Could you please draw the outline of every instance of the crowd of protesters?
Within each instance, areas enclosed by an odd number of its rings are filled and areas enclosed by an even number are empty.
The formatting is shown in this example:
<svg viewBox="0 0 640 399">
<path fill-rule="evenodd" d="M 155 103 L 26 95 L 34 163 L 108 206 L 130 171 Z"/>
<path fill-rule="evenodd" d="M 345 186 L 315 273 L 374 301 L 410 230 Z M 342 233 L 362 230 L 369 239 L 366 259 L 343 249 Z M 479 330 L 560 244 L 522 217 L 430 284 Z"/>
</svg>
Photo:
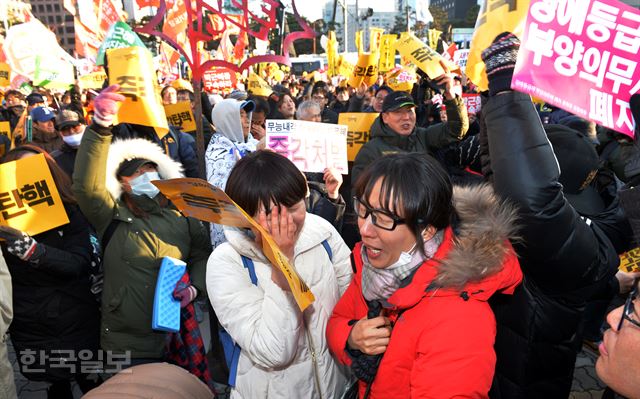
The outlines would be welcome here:
<svg viewBox="0 0 640 399">
<path fill-rule="evenodd" d="M 90 399 L 135 393 L 138 397 L 325 398 L 568 398 L 578 351 L 584 346 L 600 353 L 596 369 L 610 396 L 640 397 L 640 315 L 636 311 L 639 273 L 618 270 L 621 254 L 640 246 L 640 147 L 637 124 L 635 140 L 553 107 L 542 108 L 525 95 L 509 88 L 520 43 L 515 35 L 504 33 L 482 53 L 489 84 L 479 112 L 468 112 L 461 94 L 478 92 L 473 83 L 449 71 L 432 79 L 421 73 L 411 92 L 393 91 L 381 75 L 374 85 L 354 87 L 315 74 L 302 77 L 291 74 L 272 84 L 273 92 L 267 98 L 239 89 L 225 95 L 199 93 L 183 78 L 163 87 L 159 97 L 165 105 L 187 100 L 194 111 L 196 96 L 200 96 L 206 152 L 197 153 L 195 132 L 173 126 L 161 140 L 149 126 L 113 122 L 123 98 L 116 84 L 93 93 L 76 87 L 58 95 L 39 88 L 26 96 L 18 90 L 5 91 L 0 120 L 10 122 L 11 138 L 0 135 L 3 164 L 43 153 L 69 219 L 67 224 L 33 236 L 0 224 L 0 399 L 16 397 L 13 371 L 7 360 L 8 338 L 16 351 L 21 375 L 32 381 L 46 381 L 48 398 L 73 398 L 72 382 Z M 344 112 L 378 113 L 365 142 L 344 176 L 332 167 L 320 173 L 301 172 L 290 160 L 265 148 L 266 119 L 291 119 L 334 124 Z M 223 190 L 267 231 L 316 299 L 301 312 L 285 276 L 262 249 L 263 238 L 258 230 L 203 223 L 180 212 L 152 181 L 196 176 Z M 172 293 L 181 306 L 181 330 L 176 334 L 152 329 L 151 319 L 157 278 L 163 257 L 181 259 L 188 269 Z M 634 121 L 640 121 L 640 94 L 630 101 Z M 102 366 L 88 370 L 85 363 L 99 359 Z"/>
</svg>

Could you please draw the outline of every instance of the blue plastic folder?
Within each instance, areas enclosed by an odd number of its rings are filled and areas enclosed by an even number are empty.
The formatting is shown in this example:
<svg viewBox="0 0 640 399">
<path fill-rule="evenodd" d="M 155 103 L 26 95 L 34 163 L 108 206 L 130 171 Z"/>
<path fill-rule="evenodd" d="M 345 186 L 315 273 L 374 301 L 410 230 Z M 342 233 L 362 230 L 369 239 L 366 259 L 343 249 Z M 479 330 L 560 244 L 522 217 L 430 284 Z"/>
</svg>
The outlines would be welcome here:
<svg viewBox="0 0 640 399">
<path fill-rule="evenodd" d="M 180 301 L 173 298 L 173 292 L 176 285 L 186 271 L 186 263 L 178 259 L 168 257 L 164 257 L 161 264 L 156 286 L 153 308 L 152 329 L 169 332 L 178 332 L 180 329 Z"/>
</svg>

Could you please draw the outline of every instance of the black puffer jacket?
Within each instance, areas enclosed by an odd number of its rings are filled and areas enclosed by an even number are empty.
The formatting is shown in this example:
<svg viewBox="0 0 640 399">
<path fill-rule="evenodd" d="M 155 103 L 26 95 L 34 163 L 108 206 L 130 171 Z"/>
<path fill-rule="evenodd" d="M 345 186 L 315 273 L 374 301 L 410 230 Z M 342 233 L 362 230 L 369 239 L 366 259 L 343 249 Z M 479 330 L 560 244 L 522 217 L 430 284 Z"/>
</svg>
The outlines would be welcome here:
<svg viewBox="0 0 640 399">
<path fill-rule="evenodd" d="M 488 148 L 495 192 L 518 205 L 521 242 L 514 244 L 525 278 L 513 296 L 495 298 L 492 302 L 498 326 L 495 348 L 497 355 L 496 373 L 491 393 L 491 398 L 565 398 L 569 396 L 577 350 L 581 347 L 576 333 L 580 324 L 586 300 L 609 283 L 618 266 L 618 258 L 613 245 L 598 222 L 582 218 L 564 198 L 561 186 L 558 182 L 559 172 L 554 154 L 541 123 L 528 95 L 509 91 L 490 98 L 482 108 L 488 136 Z M 617 211 L 610 215 L 621 215 Z"/>
<path fill-rule="evenodd" d="M 37 263 L 23 261 L 4 250 L 5 258 L 12 276 L 13 294 L 14 318 L 9 331 L 16 353 L 29 350 L 39 359 L 40 351 L 72 350 L 77 352 L 70 358 L 77 360 L 78 350 L 97 350 L 99 343 L 99 325 L 100 315 L 97 303 L 90 291 L 89 274 L 92 250 L 89 224 L 76 205 L 65 205 L 70 223 L 34 236 L 37 241 L 45 246 L 45 252 Z M 67 366 L 60 367 L 58 362 L 42 364 L 37 360 L 30 366 L 21 370 L 29 379 L 52 381 L 69 378 L 72 360 Z M 44 368 L 44 372 L 28 372 L 27 369 L 36 370 Z M 27 361 L 27 357 L 18 356 L 18 360 Z M 75 367 L 79 373 L 79 362 Z"/>
</svg>

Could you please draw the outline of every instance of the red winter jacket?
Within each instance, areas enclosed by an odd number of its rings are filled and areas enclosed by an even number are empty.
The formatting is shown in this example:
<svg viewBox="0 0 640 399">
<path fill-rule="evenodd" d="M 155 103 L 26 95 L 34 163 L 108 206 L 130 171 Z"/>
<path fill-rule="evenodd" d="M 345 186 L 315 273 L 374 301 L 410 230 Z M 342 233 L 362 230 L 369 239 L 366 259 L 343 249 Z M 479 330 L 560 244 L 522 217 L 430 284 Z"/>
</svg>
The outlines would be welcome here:
<svg viewBox="0 0 640 399">
<path fill-rule="evenodd" d="M 496 331 L 495 318 L 487 301 L 496 292 L 511 294 L 522 278 L 518 260 L 507 238 L 512 234 L 513 214 L 509 207 L 501 206 L 487 185 L 474 188 L 454 188 L 454 201 L 460 222 L 455 235 L 450 227 L 445 230 L 443 242 L 432 259 L 426 261 L 415 273 L 409 285 L 398 289 L 387 301 L 394 307 L 383 311 L 391 319 L 393 327 L 391 338 L 371 388 L 369 399 L 408 398 L 486 398 L 492 382 L 496 360 L 493 347 Z M 357 272 L 349 287 L 334 309 L 327 327 L 327 336 L 330 349 L 341 363 L 351 365 L 351 359 L 345 350 L 351 329 L 348 321 L 366 318 L 368 308 L 362 295 L 361 276 L 362 266 L 360 242 L 353 251 Z M 360 398 L 364 396 L 366 384 L 360 380 Z"/>
</svg>

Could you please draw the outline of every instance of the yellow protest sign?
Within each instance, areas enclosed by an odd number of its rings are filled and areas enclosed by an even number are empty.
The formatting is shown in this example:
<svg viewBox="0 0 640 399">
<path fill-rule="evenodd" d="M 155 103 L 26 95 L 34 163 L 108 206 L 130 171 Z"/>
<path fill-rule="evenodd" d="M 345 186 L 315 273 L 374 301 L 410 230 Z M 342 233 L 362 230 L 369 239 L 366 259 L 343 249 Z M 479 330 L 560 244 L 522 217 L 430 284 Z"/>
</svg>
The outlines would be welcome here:
<svg viewBox="0 0 640 399">
<path fill-rule="evenodd" d="M 123 123 L 130 123 L 153 127 L 158 137 L 163 138 L 169 131 L 164 109 L 161 104 L 160 92 L 154 73 L 148 73 L 155 70 L 150 52 L 145 48 L 135 46 L 107 50 L 109 81 L 110 85 L 116 84 L 120 85 L 119 93 L 126 97 L 121 106 L 114 124 Z"/>
<path fill-rule="evenodd" d="M 369 50 L 371 53 L 379 51 L 381 43 L 384 30 L 385 29 L 374 27 L 370 27 L 369 29 L 370 39 L 369 46 Z"/>
<path fill-rule="evenodd" d="M 352 75 L 355 65 L 350 62 L 346 59 L 344 55 L 341 54 L 338 59 L 338 74 L 343 77 L 348 78 Z"/>
<path fill-rule="evenodd" d="M 196 130 L 196 126 L 195 119 L 192 112 L 191 107 L 190 101 L 182 101 L 175 104 L 164 105 L 165 112 L 167 117 L 167 121 L 172 125 L 182 127 L 182 130 L 186 132 L 191 132 Z"/>
<path fill-rule="evenodd" d="M 0 165 L 0 224 L 7 225 L 31 235 L 35 235 L 68 223 L 68 218 L 49 169 L 43 154 L 32 156 Z"/>
<path fill-rule="evenodd" d="M 483 91 L 488 90 L 488 81 L 486 75 L 484 63 L 481 58 L 481 52 L 489 46 L 497 35 L 503 32 L 512 32 L 521 39 L 524 30 L 526 17 L 529 8 L 530 0 L 513 1 L 497 0 L 487 0 L 482 2 L 471 43 L 465 73 L 469 79 Z"/>
<path fill-rule="evenodd" d="M 107 75 L 103 71 L 99 72 L 95 72 L 85 75 L 79 77 L 80 86 L 84 89 L 101 89 L 105 80 L 107 79 Z"/>
<path fill-rule="evenodd" d="M 374 53 L 364 53 L 360 54 L 357 64 L 354 68 L 352 74 L 350 75 L 348 84 L 352 87 L 358 88 L 363 81 L 368 86 L 372 86 L 376 81 L 378 74 L 378 58 L 379 54 L 376 52 Z"/>
<path fill-rule="evenodd" d="M 160 190 L 184 215 L 196 218 L 203 221 L 242 228 L 253 228 L 262 234 L 262 251 L 272 264 L 280 269 L 286 278 L 299 308 L 304 311 L 315 299 L 309 288 L 286 258 L 282 253 L 269 233 L 265 230 L 220 189 L 211 185 L 206 180 L 191 178 L 176 179 L 153 182 Z"/>
<path fill-rule="evenodd" d="M 620 259 L 619 270 L 625 272 L 640 272 L 640 247 L 637 247 L 620 255 Z"/>
<path fill-rule="evenodd" d="M 327 46 L 327 60 L 328 66 L 327 73 L 329 77 L 337 76 L 338 49 L 338 45 L 335 33 L 335 31 L 329 31 L 328 35 Z"/>
<path fill-rule="evenodd" d="M 0 87 L 5 87 L 10 86 L 10 72 L 11 70 L 9 64 L 2 62 L 0 62 Z"/>
<path fill-rule="evenodd" d="M 377 113 L 339 113 L 338 125 L 347 125 L 348 130 L 347 137 L 347 158 L 349 162 L 354 161 L 358 152 L 365 143 L 369 141 L 370 137 L 370 128 L 379 114 Z"/>
<path fill-rule="evenodd" d="M 361 31 L 357 31 L 355 35 L 355 43 L 358 53 L 358 55 L 361 55 L 364 51 L 363 35 L 363 31 L 359 30 Z"/>
<path fill-rule="evenodd" d="M 409 92 L 413 89 L 413 85 L 417 82 L 417 78 L 416 71 L 410 68 L 404 67 L 400 67 L 392 70 L 388 72 L 385 76 L 385 81 L 389 87 L 395 91 L 402 91 Z"/>
<path fill-rule="evenodd" d="M 0 135 L 4 135 L 8 137 L 10 141 L 12 138 L 10 126 L 10 122 L 8 121 L 4 121 L 0 122 Z"/>
<path fill-rule="evenodd" d="M 430 29 L 428 30 L 428 34 L 429 46 L 432 48 L 437 48 L 438 40 L 443 32 L 436 29 Z"/>
<path fill-rule="evenodd" d="M 251 72 L 248 79 L 248 91 L 255 95 L 260 96 L 268 97 L 273 91 L 270 85 L 263 79 L 255 73 Z"/>
<path fill-rule="evenodd" d="M 441 60 L 448 64 L 442 56 L 425 44 L 417 37 L 413 33 L 408 33 L 396 43 L 396 49 L 402 56 L 407 58 L 412 63 L 427 74 L 429 78 L 433 79 L 445 73 L 444 69 L 440 63 Z M 454 69 L 453 67 L 449 69 Z"/>
<path fill-rule="evenodd" d="M 395 48 L 394 43 L 397 38 L 397 34 L 389 34 L 385 35 L 382 35 L 379 54 L 380 54 L 379 63 L 379 72 L 386 72 L 394 68 L 395 64 Z"/>
</svg>

